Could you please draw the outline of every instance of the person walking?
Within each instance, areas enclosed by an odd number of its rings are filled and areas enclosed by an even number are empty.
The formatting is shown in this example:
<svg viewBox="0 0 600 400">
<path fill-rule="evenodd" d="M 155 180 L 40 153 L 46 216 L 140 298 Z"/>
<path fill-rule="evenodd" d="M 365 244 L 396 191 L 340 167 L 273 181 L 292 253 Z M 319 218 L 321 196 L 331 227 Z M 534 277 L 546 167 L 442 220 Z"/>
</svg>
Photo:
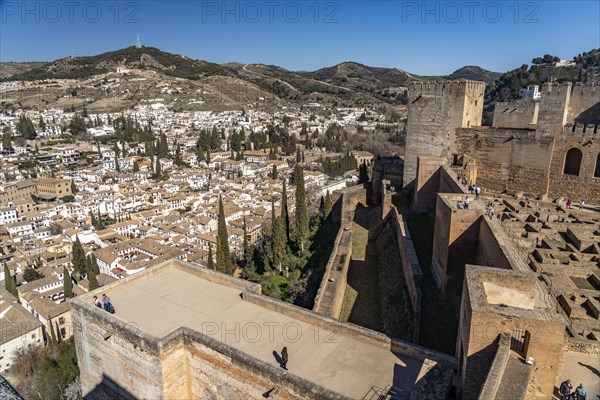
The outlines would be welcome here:
<svg viewBox="0 0 600 400">
<path fill-rule="evenodd" d="M 577 400 L 587 400 L 587 392 L 582 383 L 581 382 L 577 388 L 576 387 L 574 399 Z"/>
<path fill-rule="evenodd" d="M 579 204 L 579 210 L 582 210 L 583 209 L 585 205 L 585 201 L 583 200 L 581 200 Z"/>
<path fill-rule="evenodd" d="M 567 199 L 566 204 L 566 208 L 569 208 L 570 210 L 571 206 L 572 203 L 570 199 Z"/>
<path fill-rule="evenodd" d="M 469 209 L 469 205 L 471 201 L 472 200 L 468 197 L 470 196 L 466 196 L 465 200 L 464 201 L 464 209 Z"/>
<path fill-rule="evenodd" d="M 476 200 L 478 200 L 481 192 L 481 188 L 478 186 L 476 186 L 475 190 Z"/>
<path fill-rule="evenodd" d="M 559 390 L 559 394 L 561 395 L 561 400 L 571 400 L 572 389 L 573 389 L 570 379 L 568 379 L 562 383 Z"/>
<path fill-rule="evenodd" d="M 111 306 L 110 298 L 105 294 L 103 294 L 102 297 L 102 301 L 104 310 L 108 312 L 111 312 L 112 304 Z"/>
<path fill-rule="evenodd" d="M 288 354 L 288 352 L 287 347 L 283 347 L 282 351 L 281 352 L 281 359 L 282 359 L 281 363 L 281 367 L 286 370 L 287 370 Z"/>
</svg>

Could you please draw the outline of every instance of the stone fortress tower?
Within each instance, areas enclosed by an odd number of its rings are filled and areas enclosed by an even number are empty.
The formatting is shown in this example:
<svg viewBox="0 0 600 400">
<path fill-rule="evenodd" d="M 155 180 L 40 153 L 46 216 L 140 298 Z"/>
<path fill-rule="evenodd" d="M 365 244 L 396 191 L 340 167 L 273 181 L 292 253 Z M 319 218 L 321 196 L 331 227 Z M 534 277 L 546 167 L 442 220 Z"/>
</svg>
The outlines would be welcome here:
<svg viewBox="0 0 600 400">
<path fill-rule="evenodd" d="M 566 197 L 593 202 L 600 197 L 600 144 L 598 140 L 600 120 L 600 89 L 594 84 L 544 82 L 540 91 L 541 98 L 536 100 L 525 99 L 495 104 L 493 127 L 481 127 L 485 83 L 470 81 L 453 81 L 449 82 L 412 82 L 409 88 L 408 121 L 402 185 L 422 194 L 422 184 L 436 166 L 423 164 L 418 172 L 418 157 L 438 157 L 438 161 L 452 167 L 459 176 L 465 176 L 487 190 L 497 192 L 521 192 L 553 198 Z"/>
<path fill-rule="evenodd" d="M 417 155 L 444 157 L 456 153 L 455 140 L 455 128 L 468 128 L 480 125 L 483 111 L 483 99 L 485 88 L 485 82 L 469 81 L 449 81 L 445 82 L 412 82 L 409 87 L 408 112 L 408 120 L 403 181 L 405 186 L 416 179 Z"/>
</svg>

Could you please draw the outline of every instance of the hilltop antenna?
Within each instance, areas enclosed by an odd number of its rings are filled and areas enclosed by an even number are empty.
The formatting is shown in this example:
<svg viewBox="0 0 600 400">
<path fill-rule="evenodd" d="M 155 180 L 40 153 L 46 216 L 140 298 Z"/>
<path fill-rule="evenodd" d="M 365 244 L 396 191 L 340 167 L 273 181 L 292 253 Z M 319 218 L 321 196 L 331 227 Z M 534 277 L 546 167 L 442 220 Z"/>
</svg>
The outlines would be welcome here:
<svg viewBox="0 0 600 400">
<path fill-rule="evenodd" d="M 140 36 L 139 34 L 136 34 L 136 48 L 141 48 L 142 46 Z"/>
</svg>

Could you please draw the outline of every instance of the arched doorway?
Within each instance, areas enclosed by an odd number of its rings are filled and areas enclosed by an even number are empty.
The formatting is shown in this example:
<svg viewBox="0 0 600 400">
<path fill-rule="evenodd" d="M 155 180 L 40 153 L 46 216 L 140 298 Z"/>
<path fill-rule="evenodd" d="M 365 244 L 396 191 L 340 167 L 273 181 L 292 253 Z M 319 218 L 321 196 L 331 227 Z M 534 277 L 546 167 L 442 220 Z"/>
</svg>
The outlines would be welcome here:
<svg viewBox="0 0 600 400">
<path fill-rule="evenodd" d="M 581 162 L 583 154 L 578 148 L 572 148 L 566 153 L 564 165 L 563 174 L 572 175 L 578 176 L 580 170 Z"/>
</svg>

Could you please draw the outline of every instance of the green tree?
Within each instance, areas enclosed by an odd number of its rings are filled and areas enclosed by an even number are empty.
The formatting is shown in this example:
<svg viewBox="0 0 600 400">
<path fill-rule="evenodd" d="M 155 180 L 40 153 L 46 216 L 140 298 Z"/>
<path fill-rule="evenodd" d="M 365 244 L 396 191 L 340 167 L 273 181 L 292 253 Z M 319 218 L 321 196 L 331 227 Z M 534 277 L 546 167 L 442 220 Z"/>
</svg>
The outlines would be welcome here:
<svg viewBox="0 0 600 400">
<path fill-rule="evenodd" d="M 272 201 L 272 237 L 271 244 L 272 262 L 273 267 L 279 269 L 277 270 L 282 271 L 282 261 L 285 255 L 286 242 L 285 237 L 285 229 L 282 216 L 277 217 L 275 211 L 274 204 Z"/>
<path fill-rule="evenodd" d="M 208 254 L 207 267 L 208 269 L 215 270 L 215 266 L 213 256 L 212 250 L 212 246 L 210 244 L 209 246 Z"/>
<path fill-rule="evenodd" d="M 5 289 L 9 292 L 11 292 L 11 277 L 9 269 L 6 263 L 5 262 L 3 266 L 4 270 L 4 285 Z"/>
<path fill-rule="evenodd" d="M 96 275 L 100 274 L 100 272 L 96 257 L 92 253 L 91 257 L 92 265 L 92 269 Z"/>
<path fill-rule="evenodd" d="M 81 276 L 85 275 L 86 269 L 86 261 L 85 252 L 82 246 L 78 236 L 77 235 L 75 240 L 72 245 L 72 263 L 75 271 L 77 271 Z"/>
<path fill-rule="evenodd" d="M 59 333 L 58 337 L 59 341 L 50 345 L 42 354 L 41 359 L 36 366 L 34 374 L 35 375 L 33 393 L 43 394 L 43 399 L 61 399 L 65 398 L 65 390 L 76 378 L 79 374 L 79 370 L 77 366 L 77 359 L 73 337 L 61 342 Z"/>
<path fill-rule="evenodd" d="M 71 120 L 68 127 L 72 135 L 78 135 L 86 132 L 87 130 L 87 124 L 84 118 L 80 116 L 76 113 L 72 119 Z"/>
<path fill-rule="evenodd" d="M 219 198 L 219 210 L 218 225 L 217 244 L 216 265 L 216 269 L 221 272 L 229 274 L 233 273 L 233 267 L 231 260 L 229 249 L 228 237 L 223 204 L 221 195 Z"/>
<path fill-rule="evenodd" d="M 282 222 L 284 227 L 286 242 L 290 240 L 290 223 L 288 207 L 287 191 L 285 178 L 282 182 L 282 197 L 281 206 L 282 210 L 281 212 Z"/>
<path fill-rule="evenodd" d="M 303 253 L 304 251 L 304 242 L 308 233 L 308 218 L 306 200 L 306 196 L 303 172 L 302 168 L 298 165 L 296 165 L 295 172 L 296 196 L 296 234 L 297 244 Z"/>
<path fill-rule="evenodd" d="M 15 277 L 11 276 L 8 267 L 5 262 L 4 267 L 5 285 L 5 289 L 13 295 L 17 300 L 20 304 L 19 295 L 16 284 Z"/>
<path fill-rule="evenodd" d="M 155 178 L 159 179 L 162 178 L 162 168 L 160 163 L 160 159 L 158 158 L 157 157 L 156 164 Z"/>
<path fill-rule="evenodd" d="M 46 124 L 42 116 L 40 116 L 38 125 L 39 125 L 41 131 L 44 132 L 46 129 Z"/>
<path fill-rule="evenodd" d="M 12 148 L 12 132 L 11 130 L 8 126 L 3 129 L 3 135 L 2 139 L 3 149 L 7 150 Z"/>
<path fill-rule="evenodd" d="M 38 272 L 35 268 L 31 267 L 27 267 L 24 272 L 23 277 L 27 282 L 31 282 L 40 279 L 44 277 L 44 275 Z"/>
<path fill-rule="evenodd" d="M 93 290 L 99 287 L 99 286 L 94 268 L 94 260 L 91 258 L 94 256 L 88 256 L 87 259 L 88 271 L 87 269 L 88 287 L 89 291 Z"/>
<path fill-rule="evenodd" d="M 101 230 L 105 229 L 105 227 L 99 208 L 98 210 L 98 214 L 96 220 L 96 230 Z M 85 258 L 85 253 L 83 257 Z"/>
<path fill-rule="evenodd" d="M 17 132 L 27 140 L 34 140 L 37 136 L 34 126 L 30 118 L 29 118 L 24 114 L 20 116 L 18 125 L 17 126 Z"/>
<path fill-rule="evenodd" d="M 244 215 L 243 220 L 243 254 L 245 258 L 246 254 L 246 253 L 248 249 L 248 245 L 247 230 L 246 219 Z"/>
<path fill-rule="evenodd" d="M 158 143 L 158 149 L 157 156 L 160 158 L 165 158 L 168 154 L 168 142 L 166 136 L 164 132 L 161 132 Z"/>
<path fill-rule="evenodd" d="M 327 191 L 326 194 L 324 202 L 323 213 L 324 218 L 327 218 L 331 212 L 332 208 L 332 201 L 331 196 L 329 191 Z"/>
<path fill-rule="evenodd" d="M 204 154 L 203 150 L 201 146 L 199 146 L 197 152 L 197 158 L 199 162 L 202 161 L 204 161 L 206 158 Z"/>
<path fill-rule="evenodd" d="M 65 267 L 63 267 L 63 277 L 64 285 L 63 289 L 65 298 L 72 298 L 73 296 L 73 284 L 70 275 L 65 265 Z"/>
<path fill-rule="evenodd" d="M 71 180 L 71 192 L 74 194 L 76 194 L 78 191 L 77 187 L 73 180 Z"/>
<path fill-rule="evenodd" d="M 176 149 L 175 155 L 174 162 L 175 165 L 180 166 L 182 165 L 181 153 L 181 149 L 180 144 L 177 144 Z"/>
<path fill-rule="evenodd" d="M 140 171 L 139 165 L 137 161 L 134 161 L 133 168 L 133 172 L 135 173 Z"/>
<path fill-rule="evenodd" d="M 58 343 L 57 342 L 57 337 L 54 329 L 54 325 L 51 318 L 48 315 L 47 321 L 48 319 L 48 324 L 50 328 L 50 344 Z"/>
<path fill-rule="evenodd" d="M 276 165 L 273 165 L 272 168 L 271 178 L 275 180 L 276 179 L 277 179 L 278 174 L 277 167 Z"/>
</svg>

